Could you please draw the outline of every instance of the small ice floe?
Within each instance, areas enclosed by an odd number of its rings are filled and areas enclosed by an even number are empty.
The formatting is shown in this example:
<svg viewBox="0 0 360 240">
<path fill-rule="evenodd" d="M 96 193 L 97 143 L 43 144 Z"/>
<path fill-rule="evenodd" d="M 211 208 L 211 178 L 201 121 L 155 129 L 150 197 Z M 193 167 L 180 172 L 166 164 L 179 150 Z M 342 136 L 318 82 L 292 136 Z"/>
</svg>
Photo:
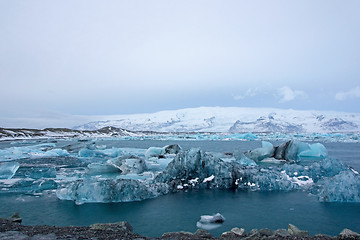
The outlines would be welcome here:
<svg viewBox="0 0 360 240">
<path fill-rule="evenodd" d="M 226 220 L 225 219 L 220 213 L 218 213 L 214 215 L 202 215 L 200 221 L 200 222 L 205 223 L 222 223 Z"/>
<path fill-rule="evenodd" d="M 225 218 L 219 213 L 218 213 L 214 215 L 203 215 L 200 217 L 200 221 L 197 222 L 196 226 L 199 228 L 206 230 L 212 230 L 222 226 L 222 224 L 225 220 Z"/>
</svg>

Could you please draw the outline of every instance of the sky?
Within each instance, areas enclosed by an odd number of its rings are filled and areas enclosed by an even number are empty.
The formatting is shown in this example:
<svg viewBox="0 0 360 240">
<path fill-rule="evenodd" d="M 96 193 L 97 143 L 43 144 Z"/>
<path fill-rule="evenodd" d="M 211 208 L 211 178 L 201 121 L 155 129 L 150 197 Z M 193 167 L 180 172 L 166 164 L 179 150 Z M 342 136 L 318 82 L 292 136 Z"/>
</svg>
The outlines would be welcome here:
<svg viewBox="0 0 360 240">
<path fill-rule="evenodd" d="M 47 119 L 48 124 L 56 124 L 61 127 L 87 120 L 86 116 L 143 113 L 202 106 L 263 107 L 304 110 L 327 110 L 360 113 L 360 1 L 309 0 L 299 1 L 260 0 L 250 1 L 188 0 L 178 1 L 146 0 L 113 0 L 102 1 L 80 0 L 46 1 L 0 0 L 0 127 L 22 127 L 33 126 L 38 119 Z"/>
</svg>

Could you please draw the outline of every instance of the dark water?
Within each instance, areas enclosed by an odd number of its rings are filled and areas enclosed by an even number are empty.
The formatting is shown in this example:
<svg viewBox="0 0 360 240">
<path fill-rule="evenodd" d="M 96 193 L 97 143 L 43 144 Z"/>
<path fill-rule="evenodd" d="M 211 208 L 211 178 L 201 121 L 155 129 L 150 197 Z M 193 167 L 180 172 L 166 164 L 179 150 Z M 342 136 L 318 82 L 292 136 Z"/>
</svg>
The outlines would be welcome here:
<svg viewBox="0 0 360 240">
<path fill-rule="evenodd" d="M 360 203 L 321 203 L 314 197 L 302 192 L 235 192 L 223 190 L 203 190 L 201 191 L 182 192 L 140 202 L 75 205 L 72 201 L 59 201 L 54 194 L 47 194 L 40 196 L 21 195 L 0 193 L 0 217 L 7 217 L 17 210 L 23 218 L 23 224 L 41 224 L 65 226 L 70 225 L 80 225 L 84 226 L 99 222 L 106 222 L 127 221 L 131 223 L 136 233 L 152 237 L 161 236 L 163 232 L 176 231 L 197 231 L 196 223 L 202 215 L 220 212 L 226 219 L 225 223 L 219 228 L 209 231 L 216 236 L 235 227 L 242 227 L 249 231 L 253 228 L 268 228 L 273 229 L 286 228 L 289 223 L 296 224 L 299 228 L 308 230 L 310 234 L 323 233 L 336 236 L 344 228 L 349 228 L 360 233 Z M 222 142 L 216 141 L 156 141 L 152 140 L 140 141 L 108 141 L 104 140 L 98 144 L 106 144 L 106 146 L 147 148 L 151 146 L 163 146 L 168 144 L 179 143 L 184 150 L 194 147 L 199 147 L 205 151 L 222 152 L 232 152 L 236 150 L 246 150 L 258 147 L 262 144 L 255 141 L 251 142 L 231 141 Z M 328 150 L 330 156 L 340 160 L 360 171 L 360 143 L 324 143 Z M 69 142 L 59 142 L 59 145 L 65 145 Z"/>
<path fill-rule="evenodd" d="M 152 237 L 161 236 L 163 232 L 176 231 L 196 231 L 196 223 L 202 215 L 220 212 L 227 219 L 222 226 L 209 232 L 215 235 L 219 235 L 223 232 L 235 227 L 242 227 L 249 231 L 253 228 L 262 228 L 266 227 L 272 229 L 287 228 L 288 223 L 292 223 L 301 228 L 308 230 L 310 234 L 323 233 L 336 236 L 342 229 L 347 228 L 360 232 L 360 203 L 319 203 L 317 199 L 302 192 L 234 192 L 222 190 L 201 190 L 203 191 L 182 192 L 140 202 L 98 204 L 85 204 L 79 206 L 70 201 L 60 201 L 53 195 L 39 197 L 8 195 L 0 195 L 1 206 L 0 211 L 0 216 L 8 216 L 17 210 L 24 219 L 23 224 L 33 225 L 37 224 L 58 225 L 62 226 L 71 225 L 88 225 L 98 222 L 130 221 L 136 233 Z"/>
</svg>

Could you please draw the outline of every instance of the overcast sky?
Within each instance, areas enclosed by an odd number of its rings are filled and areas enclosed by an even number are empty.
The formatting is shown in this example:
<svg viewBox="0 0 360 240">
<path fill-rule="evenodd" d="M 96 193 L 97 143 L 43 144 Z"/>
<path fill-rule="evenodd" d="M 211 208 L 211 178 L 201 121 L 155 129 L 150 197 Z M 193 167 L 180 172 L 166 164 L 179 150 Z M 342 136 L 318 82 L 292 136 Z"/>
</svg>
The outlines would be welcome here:
<svg viewBox="0 0 360 240">
<path fill-rule="evenodd" d="M 360 112 L 360 1 L 305 0 L 301 1 L 219 1 L 205 0 L 201 1 L 119 0 L 109 1 L 46 1 L 0 0 L 0 121 L 0 126 L 9 127 L 27 123 L 18 119 L 28 118 L 69 118 L 73 115 L 106 115 L 151 112 L 191 107 L 213 106 L 265 107 Z"/>
</svg>

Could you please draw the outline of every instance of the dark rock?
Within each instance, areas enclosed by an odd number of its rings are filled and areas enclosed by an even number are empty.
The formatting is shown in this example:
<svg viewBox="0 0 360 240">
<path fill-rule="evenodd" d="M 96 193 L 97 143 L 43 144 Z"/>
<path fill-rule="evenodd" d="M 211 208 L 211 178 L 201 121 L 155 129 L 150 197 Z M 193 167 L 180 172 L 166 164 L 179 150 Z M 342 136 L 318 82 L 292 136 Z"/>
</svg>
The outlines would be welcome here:
<svg viewBox="0 0 360 240">
<path fill-rule="evenodd" d="M 163 234 L 161 238 L 166 239 L 192 239 L 194 238 L 194 234 L 189 232 L 179 231 L 181 232 L 168 232 Z"/>
<path fill-rule="evenodd" d="M 289 230 L 283 229 L 278 229 L 274 232 L 276 236 L 284 237 L 288 237 L 291 236 L 289 232 L 287 231 Z"/>
<path fill-rule="evenodd" d="M 22 222 L 22 218 L 20 217 L 18 212 L 16 212 L 8 219 L 13 222 L 20 223 Z"/>
<path fill-rule="evenodd" d="M 215 237 L 207 231 L 202 229 L 199 229 L 193 234 L 199 237 L 207 239 L 211 239 Z"/>
<path fill-rule="evenodd" d="M 298 237 L 305 237 L 309 236 L 308 232 L 306 231 L 301 230 L 294 225 L 293 224 L 289 224 L 288 227 L 288 232 L 292 235 Z"/>
<path fill-rule="evenodd" d="M 345 229 L 347 228 L 343 229 L 339 235 L 339 239 L 360 239 L 360 234 L 349 229 Z"/>
<path fill-rule="evenodd" d="M 258 229 L 252 229 L 249 234 L 250 235 L 260 235 L 260 233 Z"/>
<path fill-rule="evenodd" d="M 250 240 L 260 240 L 262 238 L 258 229 L 252 229 L 246 238 L 243 239 Z"/>
<path fill-rule="evenodd" d="M 274 231 L 270 229 L 266 228 L 263 228 L 262 230 L 261 228 L 259 232 L 261 236 L 270 236 L 274 235 Z"/>
<path fill-rule="evenodd" d="M 229 231 L 222 233 L 220 237 L 220 239 L 235 239 L 239 238 L 236 234 L 230 231 Z"/>
<path fill-rule="evenodd" d="M 334 239 L 334 238 L 328 235 L 324 234 L 317 234 L 313 236 L 313 239 L 325 240 L 329 240 Z"/>
<path fill-rule="evenodd" d="M 92 224 L 90 227 L 90 229 L 95 230 L 106 231 L 110 231 L 119 232 L 117 231 L 126 232 L 131 232 L 133 231 L 133 227 L 127 222 L 118 222 L 116 223 L 100 223 Z"/>
<path fill-rule="evenodd" d="M 8 231 L 4 232 L 0 232 L 0 239 L 5 240 L 22 240 L 29 239 L 29 236 L 17 231 Z"/>
<path fill-rule="evenodd" d="M 246 236 L 246 232 L 244 228 L 240 228 L 236 227 L 232 229 L 231 228 L 231 232 L 232 232 L 238 236 L 240 237 L 244 237 Z"/>
</svg>

